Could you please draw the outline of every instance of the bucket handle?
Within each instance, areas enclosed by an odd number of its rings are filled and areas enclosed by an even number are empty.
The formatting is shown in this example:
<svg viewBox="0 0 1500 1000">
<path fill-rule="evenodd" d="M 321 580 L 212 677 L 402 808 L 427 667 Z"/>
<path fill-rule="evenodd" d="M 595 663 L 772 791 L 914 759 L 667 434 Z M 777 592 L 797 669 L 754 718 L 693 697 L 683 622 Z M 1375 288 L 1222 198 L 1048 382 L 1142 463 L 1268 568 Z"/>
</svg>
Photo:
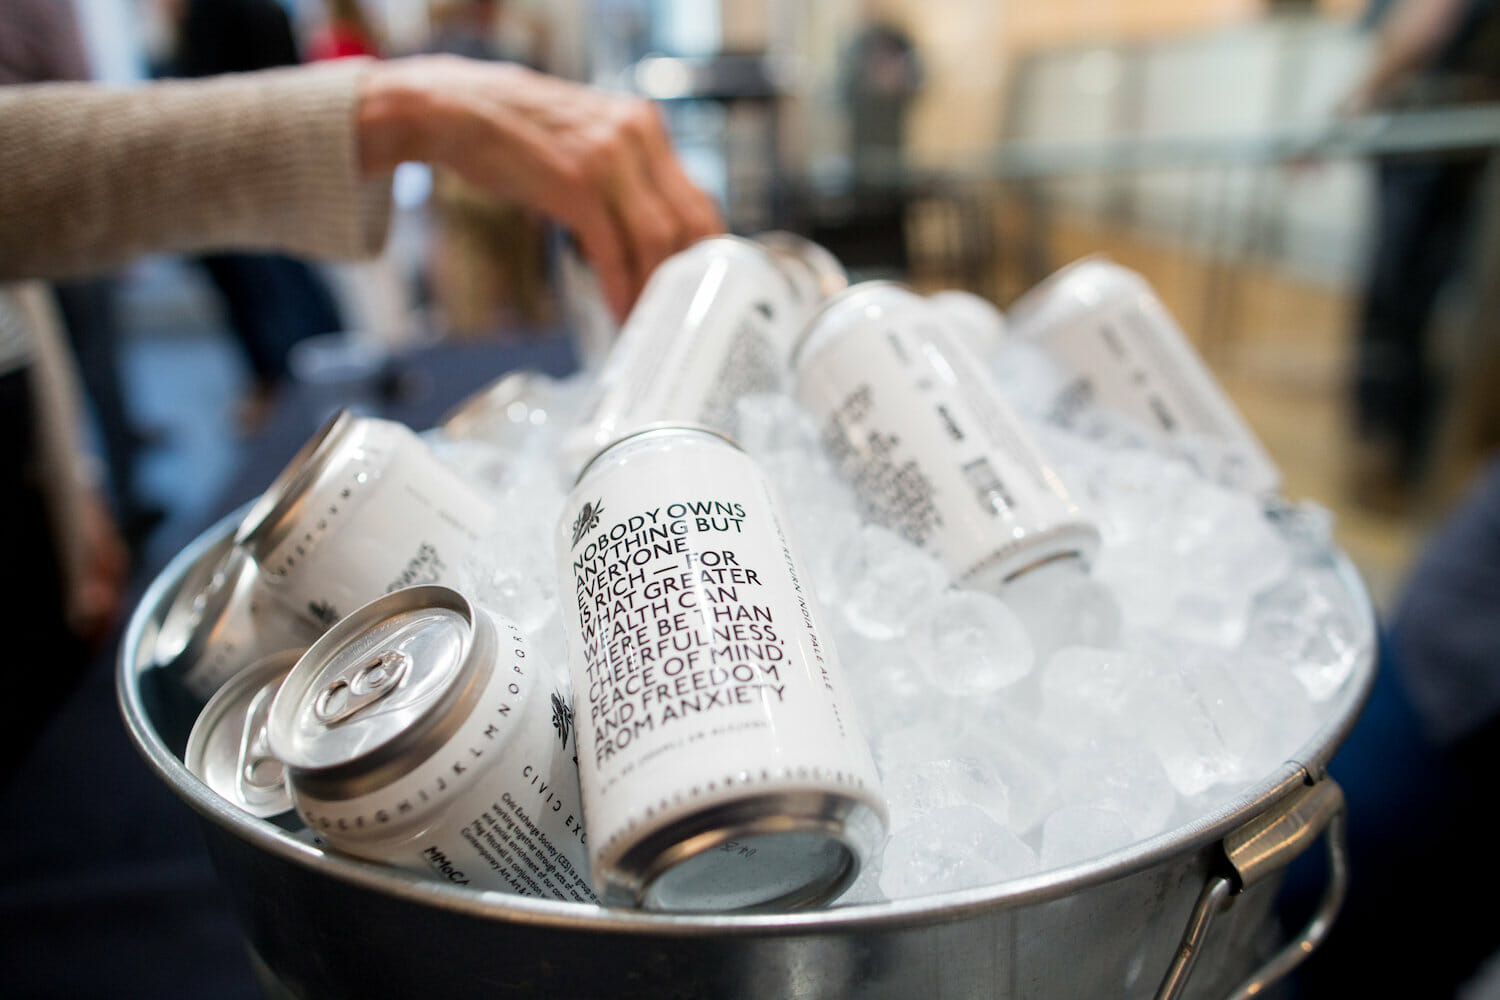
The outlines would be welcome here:
<svg viewBox="0 0 1500 1000">
<path fill-rule="evenodd" d="M 1328 882 L 1319 905 L 1302 931 L 1234 990 L 1229 1000 L 1246 1000 L 1261 994 L 1297 967 L 1324 940 L 1344 899 L 1348 882 L 1345 801 L 1341 787 L 1325 774 L 1321 779 L 1307 779 L 1276 805 L 1226 836 L 1221 844 L 1230 872 L 1211 876 L 1199 895 L 1173 961 L 1156 995 L 1157 1000 L 1177 1000 L 1185 987 L 1214 918 L 1233 904 L 1238 893 L 1268 875 L 1280 871 L 1324 832 L 1329 862 Z"/>
</svg>

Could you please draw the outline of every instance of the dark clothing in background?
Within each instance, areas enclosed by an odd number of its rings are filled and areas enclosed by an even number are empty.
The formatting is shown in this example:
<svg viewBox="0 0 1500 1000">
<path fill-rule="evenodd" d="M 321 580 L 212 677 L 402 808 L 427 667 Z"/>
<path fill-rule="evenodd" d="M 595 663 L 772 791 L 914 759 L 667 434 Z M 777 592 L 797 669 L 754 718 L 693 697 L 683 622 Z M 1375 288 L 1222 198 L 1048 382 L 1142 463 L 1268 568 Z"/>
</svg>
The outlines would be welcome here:
<svg viewBox="0 0 1500 1000">
<path fill-rule="evenodd" d="M 337 301 L 324 277 L 306 262 L 280 253 L 213 253 L 197 258 L 219 295 L 227 322 L 242 347 L 260 391 L 269 390 L 289 375 L 289 355 L 295 344 L 309 337 L 344 329 Z M 259 70 L 299 64 L 301 60 L 290 17 L 276 0 L 188 0 L 179 27 L 178 43 L 171 68 L 175 76 L 198 77 Z"/>
<path fill-rule="evenodd" d="M 199 77 L 235 72 L 248 72 L 280 66 L 296 65 L 301 61 L 295 35 L 288 15 L 276 0 L 188 0 L 181 22 L 174 74 L 186 77 Z"/>
<path fill-rule="evenodd" d="M 1330 936 L 1295 976 L 1297 1000 L 1347 996 L 1410 997 L 1451 1000 L 1491 955 L 1500 954 L 1500 930 L 1484 906 L 1474 908 L 1474 890 L 1486 848 L 1495 762 L 1500 758 L 1500 463 L 1494 463 L 1456 511 L 1431 534 L 1405 584 L 1385 634 L 1374 690 L 1354 729 L 1329 765 L 1329 774 L 1343 786 L 1348 806 L 1350 890 Z M 1287 910 L 1305 911 L 1324 883 L 1320 849 L 1293 863 Z"/>
<path fill-rule="evenodd" d="M 0 702 L 0 785 L 73 687 L 87 663 L 87 649 L 68 626 L 64 612 L 64 587 L 50 524 L 52 519 L 39 477 L 40 454 L 34 432 L 36 409 L 28 366 L 0 375 L 0 526 L 0 545 L 15 573 L 7 597 L 6 620 L 12 624 L 5 650 L 13 668 L 6 671 L 7 689 Z"/>
<path fill-rule="evenodd" d="M 1488 153 L 1437 151 L 1426 154 L 1396 154 L 1376 159 L 1376 210 L 1374 240 L 1359 318 L 1354 388 L 1355 430 L 1363 440 L 1388 449 L 1397 483 L 1411 486 L 1423 475 L 1443 393 L 1428 351 L 1431 321 L 1442 292 L 1464 266 Z M 1389 110 L 1429 109 L 1500 98 L 1500 0 L 1472 0 L 1429 62 L 1402 82 L 1389 102 Z M 1385 3 L 1372 11 L 1371 22 L 1378 27 L 1395 4 Z"/>
<path fill-rule="evenodd" d="M 203 255 L 199 260 L 221 296 L 229 323 L 238 331 L 244 331 L 242 343 L 256 377 L 267 384 L 286 376 L 289 356 L 295 344 L 309 337 L 341 330 L 342 323 L 337 302 L 325 282 L 307 263 L 284 255 L 223 253 Z"/>
<path fill-rule="evenodd" d="M 1375 163 L 1377 206 L 1373 249 L 1361 307 L 1355 389 L 1356 429 L 1362 438 L 1392 447 L 1398 477 L 1409 485 L 1422 474 L 1442 395 L 1440 383 L 1429 358 L 1430 326 L 1440 296 L 1462 264 L 1471 235 L 1473 208 L 1485 165 L 1483 156 L 1385 157 Z"/>
</svg>

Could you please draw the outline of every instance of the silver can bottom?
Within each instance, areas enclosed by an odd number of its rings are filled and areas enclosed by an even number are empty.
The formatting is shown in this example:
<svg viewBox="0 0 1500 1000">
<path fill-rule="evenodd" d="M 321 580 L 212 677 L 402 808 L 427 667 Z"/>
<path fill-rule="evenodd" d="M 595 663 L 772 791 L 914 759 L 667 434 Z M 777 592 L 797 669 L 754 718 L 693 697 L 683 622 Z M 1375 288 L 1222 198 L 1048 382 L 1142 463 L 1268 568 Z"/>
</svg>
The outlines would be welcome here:
<svg viewBox="0 0 1500 1000">
<path fill-rule="evenodd" d="M 875 812 L 864 802 L 844 794 L 819 790 L 759 794 L 717 805 L 667 825 L 636 842 L 604 874 L 604 903 L 671 912 L 769 912 L 817 906 L 838 897 L 855 879 L 876 848 L 882 826 Z"/>
</svg>

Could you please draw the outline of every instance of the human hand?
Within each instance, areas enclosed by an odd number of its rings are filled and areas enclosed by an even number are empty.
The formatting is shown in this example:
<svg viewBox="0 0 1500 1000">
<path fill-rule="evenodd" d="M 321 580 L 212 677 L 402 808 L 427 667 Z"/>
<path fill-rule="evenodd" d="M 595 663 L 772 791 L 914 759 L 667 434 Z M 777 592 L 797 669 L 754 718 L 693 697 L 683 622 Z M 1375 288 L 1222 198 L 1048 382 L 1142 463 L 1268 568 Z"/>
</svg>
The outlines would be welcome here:
<svg viewBox="0 0 1500 1000">
<path fill-rule="evenodd" d="M 653 270 L 662 260 L 701 238 L 723 232 L 725 223 L 713 201 L 688 178 L 675 154 L 657 108 L 644 99 L 614 94 L 519 67 L 448 56 L 422 56 L 376 63 L 365 77 L 359 111 L 361 169 L 369 176 L 388 171 L 401 162 L 415 160 L 447 167 L 475 186 L 514 203 L 540 210 L 569 229 L 598 275 L 602 291 L 617 320 L 623 320 Z"/>
<path fill-rule="evenodd" d="M 66 599 L 67 622 L 73 633 L 90 644 L 103 640 L 117 621 L 123 605 L 129 565 L 128 553 L 104 498 L 94 489 L 79 501 L 75 529 L 78 533 L 79 549 L 78 568 L 68 581 Z"/>
</svg>

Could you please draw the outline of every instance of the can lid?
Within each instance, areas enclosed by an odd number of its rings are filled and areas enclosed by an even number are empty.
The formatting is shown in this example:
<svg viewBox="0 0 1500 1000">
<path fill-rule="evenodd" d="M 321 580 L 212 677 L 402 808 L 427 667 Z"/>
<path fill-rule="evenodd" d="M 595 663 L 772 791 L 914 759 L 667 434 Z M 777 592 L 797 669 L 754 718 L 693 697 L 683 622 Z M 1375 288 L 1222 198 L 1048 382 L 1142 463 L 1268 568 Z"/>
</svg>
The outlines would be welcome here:
<svg viewBox="0 0 1500 1000">
<path fill-rule="evenodd" d="M 850 284 L 847 272 L 838 259 L 823 246 L 809 239 L 785 230 L 769 230 L 752 236 L 751 241 L 763 247 L 781 270 L 796 270 L 808 279 L 816 301 L 826 300 L 847 288 Z"/>
<path fill-rule="evenodd" d="M 331 416 L 298 451 L 251 507 L 235 532 L 234 540 L 255 558 L 261 558 L 273 549 L 290 525 L 296 523 L 298 509 L 320 477 L 361 426 L 363 420 L 346 407 Z"/>
<path fill-rule="evenodd" d="M 460 439 L 472 436 L 476 427 L 489 416 L 508 407 L 511 403 L 525 399 L 536 385 L 550 380 L 549 376 L 537 370 L 524 369 L 507 373 L 463 400 L 444 415 L 439 424 L 444 435 L 451 439 Z"/>
<path fill-rule="evenodd" d="M 627 433 L 603 446 L 584 462 L 574 480 L 575 486 L 582 481 L 589 470 L 606 455 L 622 446 L 635 443 L 641 438 L 658 437 L 680 434 L 699 435 L 714 438 L 736 450 L 743 451 L 739 443 L 731 436 L 722 430 L 708 425 L 676 421 L 646 423 L 635 427 Z"/>
<path fill-rule="evenodd" d="M 283 684 L 270 714 L 269 744 L 289 768 L 298 787 L 322 798 L 348 798 L 385 784 L 412 770 L 435 752 L 469 713 L 489 677 L 494 642 L 485 618 L 464 596 L 446 586 L 424 585 L 393 592 L 368 603 L 338 623 L 310 647 Z"/>
<path fill-rule="evenodd" d="M 884 822 L 874 808 L 860 797 L 827 791 L 801 790 L 739 798 L 693 814 L 638 841 L 604 872 L 604 903 L 675 912 L 741 912 L 778 911 L 818 905 L 837 897 L 853 882 L 884 836 Z"/>
<path fill-rule="evenodd" d="M 241 576 L 250 562 L 245 552 L 234 545 L 232 538 L 227 537 L 210 549 L 188 571 L 166 609 L 152 649 L 153 664 L 162 667 L 172 667 L 191 663 L 201 656 L 216 626 L 225 617 Z"/>
<path fill-rule="evenodd" d="M 285 650 L 260 659 L 237 675 L 211 698 L 193 725 L 184 754 L 184 765 L 221 797 L 254 816 L 267 819 L 293 810 L 283 763 L 270 751 L 266 735 L 271 705 L 278 688 L 301 654 L 301 650 Z"/>
<path fill-rule="evenodd" d="M 789 355 L 790 368 L 795 369 L 801 363 L 803 353 L 809 348 L 825 319 L 835 312 L 851 307 L 850 304 L 883 295 L 888 296 L 893 294 L 902 299 L 918 302 L 922 299 L 904 283 L 886 279 L 873 279 L 854 284 L 824 301 L 821 305 L 808 319 L 795 341 Z"/>
<path fill-rule="evenodd" d="M 1049 315 L 1056 311 L 1059 290 L 1091 277 L 1095 279 L 1110 278 L 1116 281 L 1124 280 L 1139 286 L 1145 282 L 1139 275 L 1118 264 L 1107 253 L 1095 252 L 1074 260 L 1051 273 L 1020 295 L 1010 306 L 1006 313 L 1009 328 L 1019 335 L 1031 337 L 1039 336 L 1056 321 Z"/>
</svg>

